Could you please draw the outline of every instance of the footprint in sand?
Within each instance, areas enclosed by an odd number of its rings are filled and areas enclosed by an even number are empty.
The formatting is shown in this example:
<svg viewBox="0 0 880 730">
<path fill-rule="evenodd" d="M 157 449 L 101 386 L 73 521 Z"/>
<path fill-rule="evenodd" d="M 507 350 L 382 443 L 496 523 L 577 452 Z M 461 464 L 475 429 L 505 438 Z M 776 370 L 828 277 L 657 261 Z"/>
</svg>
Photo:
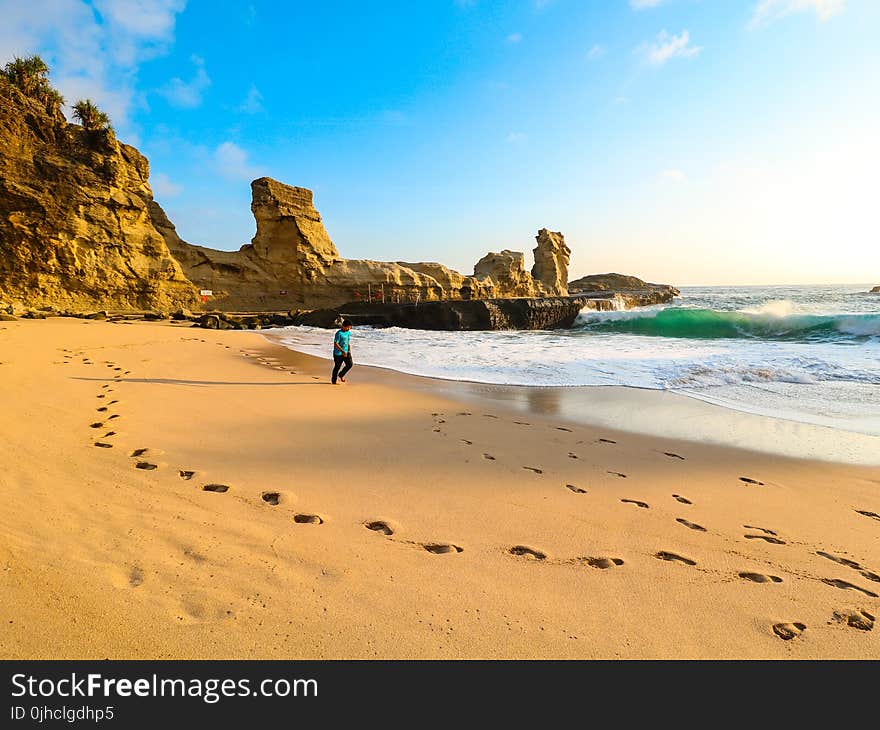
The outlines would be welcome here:
<svg viewBox="0 0 880 730">
<path fill-rule="evenodd" d="M 875 616 L 863 610 L 853 611 L 835 611 L 832 618 L 841 623 L 845 623 L 849 626 L 864 631 L 870 631 L 874 628 Z"/>
<path fill-rule="evenodd" d="M 486 453 L 484 453 L 483 456 L 484 459 L 488 460 L 492 460 L 492 461 L 496 460 L 495 457 L 490 454 Z"/>
<path fill-rule="evenodd" d="M 467 445 L 473 445 L 473 442 L 466 439 L 460 439 L 460 441 Z"/>
<path fill-rule="evenodd" d="M 586 494 L 587 490 L 571 484 L 566 484 L 566 488 L 572 492 L 578 494 Z"/>
<path fill-rule="evenodd" d="M 779 583 L 783 582 L 781 578 L 777 576 L 760 574 L 761 573 L 749 572 L 739 572 L 738 577 L 757 583 L 769 583 L 767 582 Z"/>
<path fill-rule="evenodd" d="M 682 504 L 691 505 L 692 503 L 690 500 L 680 495 L 674 494 L 673 493 L 672 497 Z"/>
<path fill-rule="evenodd" d="M 637 500 L 629 499 L 621 499 L 621 503 L 633 504 L 640 508 L 647 509 L 650 507 L 647 503 Z"/>
<path fill-rule="evenodd" d="M 421 545 L 425 550 L 433 554 L 440 554 L 459 553 L 463 552 L 463 548 L 450 543 L 426 543 Z"/>
<path fill-rule="evenodd" d="M 392 528 L 387 522 L 380 520 L 365 522 L 365 527 L 369 530 L 373 531 L 386 536 L 390 536 L 394 534 L 394 530 Z"/>
<path fill-rule="evenodd" d="M 857 562 L 846 558 L 839 557 L 823 551 L 817 551 L 817 555 L 860 572 L 863 577 L 875 582 L 880 582 L 880 576 L 872 572 Z"/>
<path fill-rule="evenodd" d="M 568 458 L 573 459 L 579 459 L 579 458 L 575 453 L 571 452 L 568 453 Z"/>
<path fill-rule="evenodd" d="M 273 506 L 277 506 L 280 502 L 281 497 L 280 493 L 276 492 L 263 492 L 261 496 L 261 500 Z"/>
<path fill-rule="evenodd" d="M 192 470 L 179 470 L 178 473 L 180 478 L 184 480 L 191 480 L 196 472 Z"/>
<path fill-rule="evenodd" d="M 531 547 L 522 545 L 517 545 L 508 549 L 508 553 L 515 556 L 528 558 L 534 560 L 545 560 L 547 557 L 546 553 Z"/>
<path fill-rule="evenodd" d="M 772 626 L 773 633 L 782 640 L 788 641 L 800 636 L 807 627 L 805 624 L 799 622 L 787 623 L 783 622 L 781 623 L 777 623 Z"/>
<path fill-rule="evenodd" d="M 565 427 L 555 427 L 556 429 L 557 430 L 571 433 L 572 431 L 573 430 Z"/>
<path fill-rule="evenodd" d="M 96 398 L 101 399 L 105 398 L 106 396 L 106 394 L 100 394 L 96 396 Z"/>
<path fill-rule="evenodd" d="M 746 534 L 743 538 L 750 539 L 756 539 L 765 541 L 772 544 L 781 545 L 785 545 L 786 542 L 776 537 L 766 535 L 762 535 Z"/>
<path fill-rule="evenodd" d="M 116 419 L 120 417 L 118 414 L 114 414 L 114 415 L 109 416 L 108 420 L 111 420 Z"/>
<path fill-rule="evenodd" d="M 765 486 L 764 482 L 759 481 L 748 477 L 739 477 L 739 480 L 744 483 L 759 486 Z"/>
<path fill-rule="evenodd" d="M 96 442 L 95 441 L 94 446 L 101 448 L 112 448 L 113 446 L 114 445 L 108 443 L 102 442 Z"/>
<path fill-rule="evenodd" d="M 671 452 L 664 452 L 664 455 L 670 458 L 678 459 L 681 460 L 685 460 L 685 457 L 682 456 L 678 454 Z"/>
<path fill-rule="evenodd" d="M 683 518 L 676 518 L 676 522 L 690 529 L 697 531 L 706 532 L 706 528 L 698 524 L 689 521 Z"/>
<path fill-rule="evenodd" d="M 134 566 L 129 570 L 129 583 L 132 588 L 138 587 L 144 583 L 145 578 L 143 570 L 140 567 Z"/>
<path fill-rule="evenodd" d="M 144 455 L 150 450 L 147 448 L 139 448 L 135 450 L 130 454 L 130 457 L 139 457 Z"/>
<path fill-rule="evenodd" d="M 626 474 L 614 471 L 607 471 L 608 474 L 619 477 L 620 478 L 628 478 Z"/>
<path fill-rule="evenodd" d="M 323 524 L 324 521 L 322 517 L 316 514 L 301 513 L 294 515 L 294 522 L 298 524 L 316 524 L 318 525 Z"/>
<path fill-rule="evenodd" d="M 612 444 L 616 444 L 617 442 L 613 440 L 604 438 L 598 438 L 598 443 Z"/>
<path fill-rule="evenodd" d="M 873 512 L 862 510 L 854 510 L 859 514 L 876 520 L 880 520 L 880 514 Z"/>
<path fill-rule="evenodd" d="M 470 416 L 473 414 L 469 412 L 459 412 L 455 415 L 462 416 Z"/>
<path fill-rule="evenodd" d="M 877 598 L 878 594 L 846 581 L 838 579 L 834 579 L 824 578 L 826 579 L 821 579 L 823 583 L 836 588 L 847 590 L 854 590 L 862 593 L 870 597 Z"/>
<path fill-rule="evenodd" d="M 482 413 L 483 417 L 497 419 L 498 417 L 497 415 L 489 414 L 483 414 Z"/>
<path fill-rule="evenodd" d="M 748 525 L 743 525 L 744 529 L 757 530 L 766 534 L 774 536 L 778 536 L 778 533 L 774 531 L 769 529 L 756 526 Z"/>
<path fill-rule="evenodd" d="M 144 461 L 140 461 L 135 464 L 135 468 L 142 470 L 154 470 L 158 468 L 156 464 Z"/>
<path fill-rule="evenodd" d="M 523 422 L 515 421 L 513 423 L 517 425 L 519 425 L 530 426 L 531 424 L 527 422 Z"/>
<path fill-rule="evenodd" d="M 217 493 L 223 493 L 227 492 L 231 488 L 227 485 L 221 484 L 207 484 L 202 487 L 203 491 Z"/>
<path fill-rule="evenodd" d="M 116 435 L 116 432 L 114 431 L 108 431 L 108 432 L 104 434 L 103 438 L 108 438 Z"/>
<path fill-rule="evenodd" d="M 533 472 L 537 474 L 543 474 L 543 470 L 539 468 L 527 466 L 526 466 L 521 467 L 525 470 L 528 470 Z"/>
<path fill-rule="evenodd" d="M 105 412 L 109 410 L 107 406 L 103 406 L 96 409 L 97 412 Z"/>
<path fill-rule="evenodd" d="M 92 428 L 100 428 L 104 426 L 105 425 L 101 422 L 94 422 L 90 424 L 91 429 Z"/>
<path fill-rule="evenodd" d="M 659 551 L 653 556 L 661 560 L 673 562 L 680 562 L 690 566 L 696 566 L 696 561 L 669 551 Z"/>
<path fill-rule="evenodd" d="M 579 559 L 585 562 L 591 567 L 599 569 L 608 569 L 623 565 L 624 561 L 618 558 L 596 557 L 585 557 Z"/>
</svg>

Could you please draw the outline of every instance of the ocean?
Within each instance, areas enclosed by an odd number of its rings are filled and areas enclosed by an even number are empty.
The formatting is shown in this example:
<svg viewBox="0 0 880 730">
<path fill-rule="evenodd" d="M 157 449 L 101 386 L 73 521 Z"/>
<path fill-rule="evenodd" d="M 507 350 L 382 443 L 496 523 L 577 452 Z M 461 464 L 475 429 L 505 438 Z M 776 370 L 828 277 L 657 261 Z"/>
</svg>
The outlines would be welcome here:
<svg viewBox="0 0 880 730">
<path fill-rule="evenodd" d="M 572 329 L 551 331 L 434 332 L 396 328 L 354 328 L 352 349 L 356 362 L 429 377 L 485 383 L 546 387 L 621 386 L 671 391 L 741 411 L 880 436 L 880 295 L 867 293 L 871 286 L 685 287 L 674 303 L 626 311 L 602 312 L 583 310 Z M 293 350 L 329 358 L 332 335 L 327 330 L 295 327 L 282 330 L 282 342 Z"/>
</svg>

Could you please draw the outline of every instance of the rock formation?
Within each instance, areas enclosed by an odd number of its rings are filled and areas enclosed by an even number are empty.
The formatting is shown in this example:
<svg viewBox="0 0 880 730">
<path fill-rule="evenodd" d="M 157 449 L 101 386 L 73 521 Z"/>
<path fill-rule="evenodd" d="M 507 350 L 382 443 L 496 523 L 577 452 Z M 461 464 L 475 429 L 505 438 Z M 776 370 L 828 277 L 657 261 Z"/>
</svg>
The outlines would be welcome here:
<svg viewBox="0 0 880 730">
<path fill-rule="evenodd" d="M 538 244 L 533 250 L 535 263 L 531 271 L 532 277 L 543 286 L 544 292 L 547 296 L 564 296 L 568 294 L 568 267 L 571 251 L 565 243 L 562 233 L 541 229 L 536 238 Z"/>
<path fill-rule="evenodd" d="M 680 294 L 679 290 L 669 285 L 648 283 L 636 277 L 613 273 L 589 275 L 568 283 L 568 290 L 573 295 L 585 293 L 610 292 L 628 293 L 633 292 L 649 292 L 668 293 L 671 298 Z"/>
<path fill-rule="evenodd" d="M 258 228 L 253 240 L 236 252 L 217 251 L 183 242 L 158 204 L 151 204 L 152 220 L 189 279 L 202 289 L 213 291 L 210 307 L 226 310 L 263 310 L 328 307 L 351 301 L 384 298 L 387 303 L 495 297 L 524 297 L 564 295 L 569 251 L 559 233 L 539 232 L 535 264 L 541 280 L 526 272 L 523 253 L 508 251 L 489 254 L 478 262 L 471 277 L 437 263 L 383 262 L 342 258 L 326 231 L 310 190 L 289 186 L 267 177 L 252 182 L 252 211 Z"/>
<path fill-rule="evenodd" d="M 501 296 L 526 297 L 535 296 L 535 282 L 531 275 L 525 270 L 523 253 L 507 250 L 503 250 L 499 253 L 490 252 L 476 263 L 474 267 L 474 276 L 477 280 L 482 282 L 484 287 L 493 293 L 502 292 Z"/>
<path fill-rule="evenodd" d="M 880 285 L 873 287 L 870 291 L 870 293 L 879 294 L 880 294 Z"/>
<path fill-rule="evenodd" d="M 16 88 L 0 79 L 0 300 L 35 307 L 47 305 L 76 309 L 102 307 L 147 309 L 192 306 L 197 300 L 197 291 L 184 275 L 152 221 L 148 206 L 152 201 L 147 160 L 134 148 L 118 142 L 111 130 L 90 131 L 66 122 L 62 114 L 48 114 L 44 105 L 24 95 Z"/>
</svg>

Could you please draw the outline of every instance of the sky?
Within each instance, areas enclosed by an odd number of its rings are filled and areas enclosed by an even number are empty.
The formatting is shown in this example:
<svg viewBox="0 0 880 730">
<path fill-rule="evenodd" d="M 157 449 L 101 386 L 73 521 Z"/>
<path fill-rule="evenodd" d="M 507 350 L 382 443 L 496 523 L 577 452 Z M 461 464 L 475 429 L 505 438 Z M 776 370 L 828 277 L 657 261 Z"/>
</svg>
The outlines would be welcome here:
<svg viewBox="0 0 880 730">
<path fill-rule="evenodd" d="M 153 192 L 186 241 L 234 251 L 254 236 L 249 182 L 262 175 L 314 190 L 316 206 L 343 257 L 440 262 L 467 273 L 488 250 L 530 250 L 540 227 L 563 232 L 572 251 L 571 276 L 614 271 L 672 284 L 880 283 L 880 2 L 873 0 L 460 0 L 301 2 L 297 0 L 0 0 L 0 57 L 39 52 L 51 64 L 53 82 L 70 101 L 89 96 L 110 114 L 119 137 L 149 156 Z"/>
</svg>

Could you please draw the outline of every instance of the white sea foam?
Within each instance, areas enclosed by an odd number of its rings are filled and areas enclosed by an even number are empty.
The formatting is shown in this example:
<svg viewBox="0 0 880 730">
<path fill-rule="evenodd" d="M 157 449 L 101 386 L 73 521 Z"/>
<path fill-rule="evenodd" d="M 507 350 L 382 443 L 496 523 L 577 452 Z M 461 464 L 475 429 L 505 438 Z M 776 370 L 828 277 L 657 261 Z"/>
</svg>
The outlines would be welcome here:
<svg viewBox="0 0 880 730">
<path fill-rule="evenodd" d="M 816 341 L 745 339 L 692 339 L 589 330 L 590 322 L 619 322 L 655 316 L 667 308 L 655 307 L 638 310 L 582 313 L 579 327 L 565 331 L 539 332 L 428 332 L 420 330 L 356 328 L 352 341 L 356 362 L 424 376 L 498 384 L 542 386 L 590 386 L 621 385 L 679 392 L 739 409 L 880 435 L 880 343 L 874 335 L 880 335 L 880 300 L 819 301 L 792 301 L 792 297 L 774 298 L 756 294 L 750 298 L 738 291 L 721 301 L 732 312 L 785 322 L 793 317 L 833 317 L 839 331 L 861 338 L 842 341 Z M 328 358 L 332 334 L 326 330 L 295 327 L 281 332 L 287 347 Z M 679 306 L 720 309 L 715 290 L 705 297 L 687 297 Z"/>
</svg>

